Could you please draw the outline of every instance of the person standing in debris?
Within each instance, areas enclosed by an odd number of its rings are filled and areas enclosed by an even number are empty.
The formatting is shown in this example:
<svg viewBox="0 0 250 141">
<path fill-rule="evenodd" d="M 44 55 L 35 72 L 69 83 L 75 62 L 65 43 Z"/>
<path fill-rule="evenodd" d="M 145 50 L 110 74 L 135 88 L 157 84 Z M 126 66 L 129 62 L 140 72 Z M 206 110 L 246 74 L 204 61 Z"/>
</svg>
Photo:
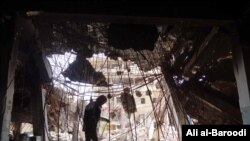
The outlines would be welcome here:
<svg viewBox="0 0 250 141">
<path fill-rule="evenodd" d="M 97 133 L 96 128 L 97 128 L 97 124 L 99 120 L 103 120 L 107 122 L 111 122 L 107 119 L 102 117 L 100 117 L 101 113 L 101 109 L 102 105 L 106 103 L 107 102 L 107 98 L 103 95 L 102 95 L 98 97 L 95 102 L 91 102 L 86 106 L 84 114 L 84 120 L 83 118 L 84 124 L 83 130 L 85 131 L 85 135 L 86 141 L 92 141 L 90 140 L 97 141 L 98 141 Z"/>
<path fill-rule="evenodd" d="M 135 112 L 137 111 L 136 105 L 134 97 L 130 94 L 130 88 L 126 87 L 126 89 L 125 87 L 122 94 L 121 92 L 121 100 L 124 111 L 128 114 L 128 118 L 130 118 L 130 115 Z"/>
</svg>

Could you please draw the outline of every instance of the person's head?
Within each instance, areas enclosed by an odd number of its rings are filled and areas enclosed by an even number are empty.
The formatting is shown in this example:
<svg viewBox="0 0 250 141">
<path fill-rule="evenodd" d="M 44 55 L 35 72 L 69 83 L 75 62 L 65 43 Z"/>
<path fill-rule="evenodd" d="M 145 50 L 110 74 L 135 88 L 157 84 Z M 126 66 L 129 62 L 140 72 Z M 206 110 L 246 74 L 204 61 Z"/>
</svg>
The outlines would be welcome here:
<svg viewBox="0 0 250 141">
<path fill-rule="evenodd" d="M 130 88 L 127 87 L 123 89 L 124 93 L 129 93 L 130 92 Z"/>
<path fill-rule="evenodd" d="M 107 101 L 107 100 L 106 96 L 102 95 L 101 95 L 97 97 L 96 102 L 99 106 L 100 106 L 106 103 Z"/>
</svg>

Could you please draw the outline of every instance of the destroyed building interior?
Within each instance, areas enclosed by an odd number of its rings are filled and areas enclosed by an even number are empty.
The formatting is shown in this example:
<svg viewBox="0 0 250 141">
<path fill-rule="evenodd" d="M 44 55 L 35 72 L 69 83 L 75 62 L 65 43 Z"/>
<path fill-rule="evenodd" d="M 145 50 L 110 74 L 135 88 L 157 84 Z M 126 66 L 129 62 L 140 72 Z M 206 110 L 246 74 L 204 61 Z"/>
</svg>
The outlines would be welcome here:
<svg viewBox="0 0 250 141">
<path fill-rule="evenodd" d="M 102 108 L 102 116 L 110 119 L 110 123 L 100 122 L 98 126 L 98 135 L 100 140 L 107 141 L 125 140 L 142 141 L 181 141 L 181 125 L 201 125 L 205 124 L 228 125 L 235 125 L 250 124 L 250 97 L 249 93 L 250 61 L 249 43 L 250 19 L 249 5 L 245 3 L 234 5 L 237 10 L 231 10 L 232 6 L 222 8 L 219 3 L 207 4 L 199 3 L 195 6 L 186 2 L 161 4 L 151 3 L 143 7 L 131 6 L 129 2 L 121 0 L 119 4 L 113 7 L 103 1 L 87 2 L 66 2 L 43 9 L 38 4 L 47 5 L 42 2 L 34 5 L 24 2 L 21 8 L 7 8 L 1 15 L 1 78 L 0 106 L 1 110 L 0 121 L 0 141 L 6 141 L 11 140 L 15 141 L 24 140 L 24 136 L 43 141 L 73 141 L 84 140 L 83 121 L 83 112 L 86 105 L 100 95 L 108 96 L 108 101 Z M 121 99 L 121 94 L 126 87 L 135 100 L 137 111 L 128 116 L 122 106 Z M 196 12 L 188 12 L 187 5 Z M 5 7 L 11 7 L 10 2 L 6 2 Z M 84 10 L 79 7 L 83 6 Z"/>
</svg>

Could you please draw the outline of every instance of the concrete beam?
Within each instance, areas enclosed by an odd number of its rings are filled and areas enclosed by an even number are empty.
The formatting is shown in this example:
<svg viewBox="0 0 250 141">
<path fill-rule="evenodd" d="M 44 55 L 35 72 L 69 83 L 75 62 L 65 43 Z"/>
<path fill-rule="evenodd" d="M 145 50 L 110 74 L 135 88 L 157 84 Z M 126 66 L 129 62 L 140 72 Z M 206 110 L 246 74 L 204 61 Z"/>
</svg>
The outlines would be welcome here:
<svg viewBox="0 0 250 141">
<path fill-rule="evenodd" d="M 45 0 L 41 1 L 27 1 L 10 0 L 2 2 L 2 9 L 3 13 L 10 11 L 24 11 L 35 10 L 53 12 L 81 13 L 101 14 L 120 15 L 136 15 L 143 16 L 148 15 L 155 16 L 159 15 L 167 17 L 177 17 L 207 19 L 237 19 L 246 9 L 249 3 L 246 1 L 237 3 L 228 1 L 226 7 L 224 2 L 220 1 L 209 2 L 205 1 L 156 1 L 152 0 L 146 1 L 131 1 L 125 0 L 109 1 L 91 0 L 79 1 L 65 0 L 62 2 Z"/>
<path fill-rule="evenodd" d="M 190 78 L 191 77 L 196 74 L 193 74 L 192 69 L 196 66 L 196 62 L 202 58 L 204 58 L 205 55 L 203 55 L 206 50 L 208 49 L 208 45 L 209 43 L 218 32 L 219 28 L 220 27 L 213 27 L 213 28 L 204 40 L 200 46 L 194 54 L 190 60 L 186 65 L 183 72 L 183 76 L 186 77 Z M 204 60 L 203 62 L 205 62 Z"/>
<path fill-rule="evenodd" d="M 14 90 L 15 76 L 16 65 L 17 57 L 18 44 L 18 40 L 14 40 L 16 39 L 20 39 L 18 37 L 13 40 L 13 42 L 14 42 L 12 51 L 10 61 L 9 60 L 8 74 L 7 89 L 5 95 L 2 97 L 1 97 L 3 101 L 0 102 L 3 104 L 3 114 L 2 111 L 0 116 L 4 116 L 1 119 L 2 126 L 1 127 L 1 136 L 0 140 L 3 141 L 8 141 L 9 139 L 9 130 L 11 119 L 11 115 L 13 103 Z"/>
<path fill-rule="evenodd" d="M 42 88 L 42 96 L 43 110 L 44 124 L 44 134 L 45 132 L 43 139 L 43 141 L 49 141 L 49 134 L 48 136 L 49 130 L 48 121 L 48 117 L 47 112 L 48 114 L 47 110 L 46 99 L 46 90 Z"/>
<path fill-rule="evenodd" d="M 233 22 L 232 20 L 216 20 L 210 19 L 180 18 L 160 17 L 154 17 L 146 16 L 148 17 L 140 16 L 126 16 L 108 15 L 104 15 L 98 14 L 100 15 L 90 14 L 76 14 L 58 13 L 54 13 L 36 12 L 32 12 L 35 13 L 34 15 L 29 17 L 32 19 L 37 23 L 43 23 L 44 21 L 49 22 L 70 21 L 74 21 L 78 22 L 80 21 L 84 23 L 101 22 L 106 23 L 110 23 L 131 24 L 159 24 L 174 25 L 180 23 L 181 23 L 187 26 L 195 26 L 202 27 L 213 26 L 217 26 L 229 24 Z"/>
<path fill-rule="evenodd" d="M 32 102 L 31 100 L 32 108 L 32 116 L 33 128 L 33 132 L 34 136 L 44 136 L 44 125 L 43 104 L 43 95 L 42 93 L 40 80 L 39 71 L 37 67 L 35 65 L 34 61 L 30 61 L 34 63 L 29 63 L 29 66 L 34 69 L 33 70 L 32 74 L 30 74 L 30 78 L 31 77 L 33 82 L 31 85 L 31 96 Z"/>
<path fill-rule="evenodd" d="M 243 45 L 236 41 L 236 42 L 234 45 L 233 52 L 233 56 L 234 72 L 237 84 L 238 91 L 239 97 L 239 102 L 242 115 L 243 123 L 244 124 L 250 124 L 250 92 L 249 88 L 250 84 L 250 66 L 249 68 L 250 60 L 250 54 L 249 49 L 250 47 L 248 46 Z"/>
<path fill-rule="evenodd" d="M 164 75 L 165 79 L 165 86 L 163 85 L 164 88 L 166 92 L 166 94 L 170 94 L 169 104 L 168 102 L 169 109 L 174 118 L 175 121 L 174 122 L 175 126 L 177 129 L 179 137 L 179 140 L 182 140 L 182 125 L 184 125 L 188 124 L 187 117 L 186 113 L 185 113 L 183 105 L 181 105 L 180 98 L 179 100 L 177 96 L 178 94 L 178 90 L 175 85 L 173 79 L 171 78 L 171 74 L 172 74 L 166 67 L 162 66 L 162 71 Z"/>
<path fill-rule="evenodd" d="M 230 119 L 232 123 L 237 124 L 241 124 L 242 122 L 241 116 L 240 115 L 240 111 L 239 109 L 235 107 L 223 100 L 218 98 L 219 97 L 214 96 L 210 93 L 204 92 L 206 91 L 199 90 L 199 87 L 193 88 L 195 87 L 188 87 L 188 89 L 185 89 L 186 96 L 191 100 L 194 102 L 198 103 L 198 101 L 202 103 L 203 107 L 205 104 L 206 106 L 211 108 L 212 109 L 216 112 L 220 113 L 222 115 L 226 115 L 228 120 L 229 119 Z M 205 116 L 204 118 L 206 118 Z M 193 89 L 190 89 L 191 88 Z"/>
</svg>

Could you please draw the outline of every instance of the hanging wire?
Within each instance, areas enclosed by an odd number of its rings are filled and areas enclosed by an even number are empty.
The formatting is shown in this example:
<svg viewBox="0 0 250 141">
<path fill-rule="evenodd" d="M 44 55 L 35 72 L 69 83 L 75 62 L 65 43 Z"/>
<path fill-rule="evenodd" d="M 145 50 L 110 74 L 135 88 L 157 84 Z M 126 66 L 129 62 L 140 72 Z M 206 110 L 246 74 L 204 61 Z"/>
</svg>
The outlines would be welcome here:
<svg viewBox="0 0 250 141">
<path fill-rule="evenodd" d="M 48 128 L 46 125 L 45 120 L 45 116 L 48 116 L 46 115 L 45 114 L 45 110 L 47 103 L 47 99 L 45 99 L 43 106 L 43 112 L 42 110 L 43 116 L 43 118 L 42 118 L 46 134 L 47 134 L 48 140 L 52 140 L 50 138 L 50 133 L 49 135 L 48 131 L 49 133 Z M 59 136 L 60 138 L 59 131 L 60 129 L 59 124 L 60 114 L 61 106 L 62 98 L 64 97 L 61 97 L 61 100 L 59 106 L 60 104 L 59 108 L 58 121 L 58 141 L 59 141 Z M 55 57 L 53 57 L 54 62 L 56 67 L 60 67 L 62 72 L 62 70 L 63 70 L 66 64 L 66 62 L 63 67 L 59 64 L 58 65 L 57 58 Z M 52 88 L 49 92 L 49 96 L 51 94 L 52 90 Z M 71 57 L 71 53 L 70 56 L 68 58 L 67 62 L 68 62 L 70 57 Z M 55 77 L 58 78 L 60 74 L 60 73 Z M 65 61 L 65 56 L 64 59 Z M 53 83 L 52 84 L 53 86 Z M 54 89 L 54 86 L 53 87 Z"/>
<path fill-rule="evenodd" d="M 110 141 L 110 136 L 109 139 Z M 131 83 L 129 84 L 131 85 Z M 107 62 L 107 64 L 108 64 L 108 63 Z M 108 76 L 109 76 L 109 75 L 108 74 Z M 122 76 L 121 77 L 122 79 Z M 85 85 L 86 87 L 86 84 Z M 124 85 L 123 86 L 124 88 Z M 132 86 L 130 86 L 130 87 L 131 87 Z M 131 88 L 131 90 L 132 90 L 132 89 Z M 108 89 L 108 91 L 109 91 L 109 90 Z M 110 109 L 110 106 L 109 107 Z M 110 111 L 109 110 L 109 112 L 110 112 Z M 109 115 L 109 117 L 110 117 L 110 116 Z M 135 123 L 136 123 L 136 122 L 135 121 Z M 136 126 L 135 127 L 136 129 Z M 110 129 L 110 128 L 109 127 L 109 129 Z M 131 127 L 131 129 L 132 129 L 132 128 Z M 133 133 L 132 134 L 133 136 Z"/>
<path fill-rule="evenodd" d="M 107 61 L 108 57 L 107 56 L 103 64 L 99 70 L 98 69 L 98 73 L 100 70 L 101 72 L 104 67 Z"/>
<path fill-rule="evenodd" d="M 133 133 L 132 126 L 131 122 L 130 117 L 128 117 L 129 119 L 130 130 L 131 128 L 130 132 L 131 130 L 132 140 L 134 141 L 134 137 Z M 123 57 L 125 57 L 125 52 L 123 50 Z M 125 87 L 124 86 L 124 82 L 122 86 L 123 86 L 123 90 Z M 128 108 L 128 103 L 127 105 L 127 110 Z M 127 62 L 127 57 L 126 60 Z M 120 76 L 122 77 L 122 75 Z M 121 79 L 122 79 L 123 78 L 121 78 Z"/>
<path fill-rule="evenodd" d="M 118 60 L 118 65 L 120 70 L 120 65 Z M 122 79 L 122 74 L 120 80 L 121 82 Z M 154 81 L 153 79 L 152 83 Z M 131 131 L 133 130 L 128 130 Z M 149 83 L 151 83 L 150 81 Z M 158 77 L 158 76 L 157 75 L 157 77 Z M 145 84 L 144 83 L 144 85 L 145 85 Z M 124 85 L 123 86 L 124 88 Z M 162 98 L 161 97 L 161 99 L 162 99 Z M 158 104 L 157 103 L 157 105 L 158 105 Z"/>
<path fill-rule="evenodd" d="M 63 82 L 58 79 L 57 78 L 57 82 L 61 84 L 75 92 L 78 92 L 76 89 L 71 87 L 66 84 L 67 83 L 69 82 Z M 155 80 L 157 79 L 155 79 L 152 81 L 150 81 L 145 84 L 145 83 L 140 84 L 142 85 L 136 86 L 133 88 L 134 90 L 144 86 L 147 84 L 149 84 L 153 82 Z M 108 92 L 104 90 L 100 91 L 99 90 L 97 91 L 88 91 L 84 93 L 91 93 L 93 92 L 96 93 L 106 93 Z M 122 90 L 119 88 L 114 88 L 112 89 L 114 93 L 120 93 Z M 153 77 L 151 76 L 156 76 L 158 78 L 162 77 L 162 74 L 158 74 L 154 75 L 150 75 L 145 77 L 146 78 Z M 87 86 L 86 84 L 82 85 L 84 84 L 76 84 L 70 83 L 71 85 L 80 86 L 89 87 L 93 87 L 91 86 Z M 80 94 L 84 94 L 82 93 L 78 93 L 81 95 L 77 95 L 80 96 L 82 95 Z M 97 88 L 99 88 L 98 86 Z M 74 95 L 73 93 L 72 95 Z M 114 91 L 115 90 L 117 91 Z"/>
<path fill-rule="evenodd" d="M 97 66 L 96 68 L 97 64 L 97 57 L 95 57 L 94 69 L 96 70 Z M 93 102 L 92 96 L 92 92 L 91 91 L 90 103 Z M 93 84 L 92 87 L 92 91 L 94 87 L 94 86 Z M 94 57 L 93 56 L 93 58 L 94 58 Z"/>
<path fill-rule="evenodd" d="M 145 56 L 144 56 L 142 52 L 139 52 L 144 58 L 148 63 L 149 64 L 152 66 L 153 66 Z M 160 87 L 161 88 L 163 93 L 164 93 L 164 89 L 161 83 L 160 83 L 159 79 L 157 79 L 158 83 L 159 83 Z M 168 103 L 170 96 L 167 100 L 165 93 L 164 95 L 165 97 L 165 101 L 167 101 L 167 105 L 170 107 L 169 103 Z M 176 118 L 173 118 L 174 120 L 175 127 L 178 128 L 177 123 L 175 119 Z M 173 116 L 173 112 L 171 108 L 169 108 L 171 112 L 172 117 Z M 150 55 L 151 54 L 147 55 L 150 56 Z M 154 68 L 153 71 L 155 71 Z M 155 74 L 155 73 L 154 72 L 154 74 Z M 179 133 L 179 130 L 178 131 Z"/>
<path fill-rule="evenodd" d="M 108 60 L 107 56 L 103 65 L 102 65 L 100 69 L 101 71 L 104 67 L 104 63 L 105 64 L 106 64 L 107 61 L 107 66 L 108 66 Z M 101 135 L 102 136 L 105 129 L 108 123 L 106 123 L 104 127 L 103 131 Z M 110 86 L 108 86 L 108 94 L 110 94 L 109 90 L 110 92 L 109 87 Z M 108 75 L 108 83 L 109 85 L 109 76 L 111 75 Z M 109 72 L 108 69 L 108 67 L 107 68 L 107 72 Z M 107 92 L 103 92 L 103 93 L 107 93 Z M 109 112 L 110 114 L 110 110 L 109 108 Z M 109 115 L 109 119 L 110 121 L 110 117 Z M 110 108 L 110 103 L 109 106 Z M 102 60 L 102 62 L 103 62 L 103 61 Z M 99 87 L 98 86 L 98 88 L 99 88 Z M 109 129 L 110 129 L 110 128 L 109 127 Z M 110 138 L 109 137 L 109 139 L 110 139 Z"/>
<path fill-rule="evenodd" d="M 91 91 L 85 92 L 85 91 L 82 93 L 78 93 L 81 95 L 74 94 L 72 93 L 69 95 L 81 97 L 88 96 L 86 93 L 92 93 L 90 92 L 101 93 L 107 93 L 107 91 Z M 147 84 L 149 84 L 156 80 L 156 78 L 152 80 L 151 80 L 145 84 L 145 83 L 142 84 L 138 86 L 136 86 L 132 89 L 135 90 L 145 86 Z M 69 86 L 62 82 L 57 81 L 59 82 L 59 83 L 65 86 L 70 89 L 70 90 L 74 92 L 78 92 L 77 90 Z M 121 94 L 122 90 L 118 90 L 120 91 L 113 91 L 113 93 L 117 93 L 113 96 L 119 96 Z M 162 77 L 162 76 L 161 74 L 156 77 L 158 78 Z M 81 85 L 80 86 L 84 86 L 85 89 L 87 87 L 86 84 L 85 85 Z M 146 78 L 148 78 L 147 76 Z M 78 86 L 80 85 L 78 85 L 76 85 Z M 83 94 L 85 95 L 82 95 Z"/>
<path fill-rule="evenodd" d="M 144 123 L 146 119 L 150 117 L 150 115 L 155 111 L 153 110 L 149 113 L 148 114 L 144 119 L 143 121 L 136 125 L 137 127 Z M 133 130 L 133 128 L 130 128 L 130 130 L 128 130 L 125 132 L 119 135 L 120 136 L 124 135 L 122 134 L 127 134 L 129 132 Z M 163 99 L 163 95 L 160 99 L 161 101 Z M 158 101 L 156 105 L 159 105 L 159 103 Z M 112 137 L 112 139 L 113 139 L 113 138 Z"/>
<path fill-rule="evenodd" d="M 58 139 L 58 141 L 60 140 L 60 136 L 59 131 L 60 133 L 59 129 L 60 131 L 60 121 L 61 107 L 62 101 L 64 96 L 62 94 L 61 99 L 59 102 L 60 102 L 59 105 L 58 119 L 57 127 L 58 129 L 57 135 Z"/>
<path fill-rule="evenodd" d="M 58 75 L 52 79 L 59 81 L 57 80 L 60 75 L 66 66 L 66 64 L 68 64 L 71 57 L 71 53 L 68 58 L 67 57 L 67 61 L 64 55 L 64 60 L 65 64 L 64 62 L 63 66 L 59 63 L 58 62 L 58 57 L 55 56 L 52 58 L 54 61 L 56 69 L 58 69 L 58 67 L 62 68 L 59 70 L 61 70 L 59 74 L 58 72 Z M 66 97 L 64 93 L 61 98 L 59 109 L 58 118 L 58 140 L 60 140 L 59 129 L 60 131 L 60 126 L 59 122 L 60 123 L 61 107 L 62 102 L 65 102 L 65 99 Z M 68 112 L 67 114 L 65 110 L 65 114 L 67 118 L 68 116 Z M 66 80 L 64 80 L 64 83 L 65 83 Z M 68 123 L 67 121 L 67 125 L 68 127 Z M 68 86 L 66 85 L 64 84 L 65 85 L 63 86 Z"/>
<path fill-rule="evenodd" d="M 79 129 L 79 125 L 80 121 L 79 114 L 80 113 L 79 110 L 79 105 L 78 107 L 79 103 L 79 98 L 77 95 L 77 100 L 76 111 L 76 115 L 75 115 L 77 119 L 76 118 L 77 124 L 77 134 L 76 132 L 77 136 L 77 141 L 78 139 Z M 78 93 L 80 91 L 80 87 L 78 87 Z M 77 82 L 80 83 L 80 82 L 81 81 Z M 73 128 L 74 128 L 74 127 L 73 126 Z"/>
<path fill-rule="evenodd" d="M 68 124 L 69 126 L 68 121 L 69 123 L 68 118 L 69 117 L 68 113 L 69 115 L 68 110 L 68 105 L 66 104 L 65 108 L 64 109 L 66 119 L 66 123 L 68 132 L 69 132 L 69 129 Z M 62 94 L 66 97 L 66 95 L 68 98 L 68 93 L 70 92 L 68 87 L 66 87 L 66 91 L 62 91 L 65 92 Z M 65 98 L 63 102 L 66 103 L 67 103 Z M 64 80 L 64 85 L 66 81 L 65 82 L 65 77 Z M 69 134 L 68 137 L 69 138 L 70 138 Z M 61 71 L 60 74 L 62 73 Z M 65 56 L 64 57 L 65 59 Z"/>
<path fill-rule="evenodd" d="M 68 86 L 66 91 L 68 92 L 63 91 L 62 95 L 61 93 L 63 100 L 60 101 L 59 118 L 61 115 L 61 104 L 63 103 L 67 103 L 66 100 L 66 98 L 69 92 L 68 90 Z M 64 111 L 66 119 L 66 122 L 68 122 L 67 120 L 68 114 L 67 116 L 68 113 L 66 111 L 66 105 L 64 105 Z M 58 73 L 58 77 L 61 73 L 62 75 L 62 73 L 65 68 L 64 67 L 66 67 L 66 63 L 65 63 L 62 65 L 64 66 L 60 68 L 62 69 L 61 70 L 59 74 Z M 68 64 L 71 56 L 71 53 L 69 57 L 68 57 L 66 62 L 67 62 Z M 64 78 L 64 82 L 63 82 L 65 85 L 66 80 L 65 76 Z M 63 128 L 62 126 L 63 129 L 65 125 L 64 121 L 63 123 L 62 121 L 63 125 L 62 123 Z M 64 61 L 65 62 L 66 58 L 66 56 L 62 56 L 64 57 Z M 60 129 L 60 127 L 58 127 L 58 132 Z M 66 123 L 67 124 L 68 126 L 68 123 Z M 74 129 L 74 124 L 73 127 Z M 59 120 L 58 122 L 60 122 Z"/>
<path fill-rule="evenodd" d="M 129 76 L 130 70 L 130 68 L 128 68 L 127 61 L 124 63 L 126 64 L 126 68 L 128 72 L 128 76 L 130 87 L 131 93 L 134 99 L 134 97 L 133 92 L 131 84 L 130 75 Z M 135 113 L 133 112 L 134 121 L 135 127 L 135 140 L 137 141 L 137 135 L 136 124 Z M 136 106 L 136 105 L 135 104 L 135 106 Z M 130 117 L 129 116 L 129 118 L 130 118 Z"/>
<path fill-rule="evenodd" d="M 158 137 L 160 137 L 159 128 L 159 119 L 158 119 L 156 114 L 154 111 L 154 114 L 156 122 L 157 129 Z M 152 98 L 151 94 L 149 94 L 149 96 L 153 110 L 155 111 L 155 109 Z M 138 53 L 136 51 L 137 59 L 138 61 L 141 68 L 142 68 L 141 61 L 140 61 Z M 144 82 L 147 83 L 145 77 L 144 73 L 141 71 L 140 71 L 142 75 Z M 147 90 L 149 91 L 148 85 L 146 85 Z M 162 130 L 161 128 L 162 135 L 164 135 Z"/>
<path fill-rule="evenodd" d="M 67 99 L 68 101 L 64 103 L 66 103 L 65 111 L 66 119 L 67 131 L 69 132 L 69 99 Z M 69 97 L 69 95 L 67 92 L 67 97 Z M 68 92 L 68 89 L 67 90 Z M 69 138 L 70 138 L 70 137 L 69 136 Z"/>
<path fill-rule="evenodd" d="M 122 81 L 122 75 L 121 73 L 120 82 Z M 119 60 L 118 62 L 119 70 L 120 70 Z M 131 131 L 130 129 L 132 136 L 133 139 L 133 135 L 132 130 Z M 124 88 L 124 84 L 122 82 L 123 90 Z M 129 122 L 130 124 L 130 128 L 132 129 L 131 125 L 131 122 Z M 117 107 L 116 110 L 118 107 L 117 105 Z M 130 121 L 130 119 L 128 120 Z"/>
<path fill-rule="evenodd" d="M 153 110 L 144 118 L 145 119 L 136 126 L 139 126 L 145 122 L 145 121 L 154 111 Z M 134 129 L 131 129 L 119 135 L 119 136 L 123 136 L 122 135 L 127 133 L 132 130 Z M 160 101 L 163 99 L 163 95 L 157 103 L 156 106 L 158 106 Z M 169 97 L 169 96 L 168 95 L 168 97 Z M 112 137 L 112 139 L 113 139 L 113 138 Z"/>
<path fill-rule="evenodd" d="M 163 98 L 162 96 L 161 100 Z M 129 131 L 131 131 L 130 129 Z M 119 64 L 119 66 L 120 66 L 120 65 Z M 158 106 L 158 103 L 157 104 Z"/>
<path fill-rule="evenodd" d="M 164 94 L 165 97 L 165 101 L 167 101 L 166 104 L 169 110 L 168 109 L 168 113 L 172 118 L 172 120 L 176 129 L 178 129 L 177 122 L 175 118 L 173 116 L 173 112 L 171 106 L 169 104 L 170 96 L 170 94 L 168 98 L 166 98 L 166 94 Z M 164 93 L 164 89 L 162 84 L 160 80 L 158 78 L 157 80 L 159 84 L 161 89 L 162 89 L 163 93 Z M 149 63 L 149 60 L 146 58 L 145 58 L 148 63 Z M 173 128 L 171 128 L 172 130 L 173 133 Z M 155 71 L 154 68 L 153 71 Z M 179 132 L 179 130 L 176 131 Z M 178 136 L 177 137 L 178 139 Z"/>
<path fill-rule="evenodd" d="M 84 93 L 83 99 L 81 111 L 79 115 L 80 115 L 81 118 L 82 116 L 81 120 L 82 118 L 82 129 L 84 126 L 84 122 L 83 118 L 84 114 L 83 116 L 84 106 L 84 98 L 86 90 L 86 82 L 83 89 L 83 95 Z M 81 81 L 83 77 L 84 79 L 82 80 L 86 80 L 88 78 L 86 77 L 90 75 L 87 75 L 90 73 L 87 68 L 86 66 L 84 72 L 85 73 L 81 73 L 80 78 Z M 80 120 L 79 123 L 77 124 L 80 124 Z M 91 97 L 92 99 L 92 94 Z"/>
<path fill-rule="evenodd" d="M 109 69 L 109 63 L 108 65 L 109 62 L 108 55 L 106 61 L 107 59 L 107 68 L 108 82 L 108 95 L 110 95 L 109 82 L 109 72 L 108 67 Z M 110 121 L 110 99 L 108 96 L 108 103 L 109 117 L 109 121 Z M 109 123 L 109 141 L 110 141 L 110 126 L 111 126 L 110 122 Z"/>
<path fill-rule="evenodd" d="M 46 115 L 45 114 L 45 108 L 46 108 L 48 104 L 48 100 L 49 99 L 45 98 L 45 103 L 44 101 L 43 108 L 43 112 L 42 110 L 43 117 L 44 118 L 42 118 L 45 130 L 45 132 L 47 135 L 49 141 L 51 140 L 50 137 L 49 130 L 46 123 L 45 122 L 45 116 L 48 116 Z M 50 90 L 48 92 L 46 91 L 47 92 L 45 97 L 47 96 L 48 98 L 52 93 L 53 89 L 51 87 Z M 51 85 L 53 85 L 52 83 Z"/>
</svg>

